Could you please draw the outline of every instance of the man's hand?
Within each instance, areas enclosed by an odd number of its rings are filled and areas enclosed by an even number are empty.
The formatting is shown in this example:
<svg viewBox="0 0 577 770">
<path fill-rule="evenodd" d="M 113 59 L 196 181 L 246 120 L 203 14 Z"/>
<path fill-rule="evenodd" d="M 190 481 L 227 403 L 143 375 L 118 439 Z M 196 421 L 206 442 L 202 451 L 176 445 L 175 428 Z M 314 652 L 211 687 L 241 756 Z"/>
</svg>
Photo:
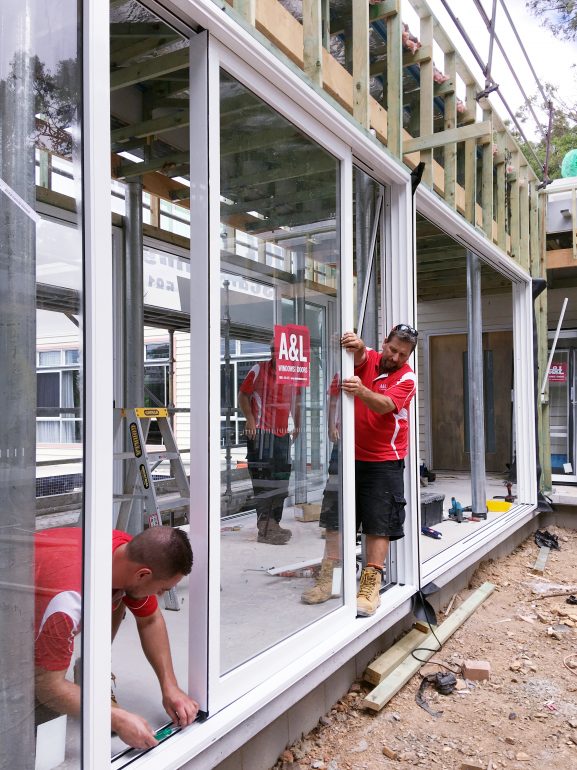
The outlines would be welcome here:
<svg viewBox="0 0 577 770">
<path fill-rule="evenodd" d="M 346 350 L 354 354 L 354 366 L 359 366 L 365 362 L 366 358 L 366 346 L 362 339 L 353 332 L 345 332 L 341 338 L 341 346 Z"/>
<path fill-rule="evenodd" d="M 111 726 L 113 731 L 116 732 L 123 742 L 135 749 L 148 749 L 157 745 L 158 743 L 154 736 L 154 732 L 144 718 L 116 706 L 111 709 Z"/>
<path fill-rule="evenodd" d="M 347 393 L 354 396 L 361 396 L 363 392 L 368 389 L 363 385 L 361 378 L 357 376 L 352 377 L 343 380 L 342 385 L 342 390 Z"/>
<path fill-rule="evenodd" d="M 249 439 L 254 440 L 256 436 L 256 424 L 253 416 L 251 416 L 246 418 L 245 431 L 244 429 L 245 434 Z"/>
<path fill-rule="evenodd" d="M 163 692 L 163 705 L 167 713 L 174 723 L 182 727 L 190 725 L 195 719 L 199 709 L 199 704 L 192 699 L 177 686 L 169 686 Z"/>
<path fill-rule="evenodd" d="M 332 443 L 334 443 L 338 442 L 340 437 L 339 430 L 338 426 L 334 425 L 330 425 L 329 428 L 328 432 L 329 438 Z"/>
</svg>

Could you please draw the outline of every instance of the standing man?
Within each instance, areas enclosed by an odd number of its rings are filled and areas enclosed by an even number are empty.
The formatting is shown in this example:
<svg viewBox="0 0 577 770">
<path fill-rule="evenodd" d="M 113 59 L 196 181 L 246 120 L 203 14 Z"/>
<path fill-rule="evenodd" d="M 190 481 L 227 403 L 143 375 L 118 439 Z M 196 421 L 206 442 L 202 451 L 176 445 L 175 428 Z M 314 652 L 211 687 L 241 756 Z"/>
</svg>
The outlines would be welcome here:
<svg viewBox="0 0 577 770">
<path fill-rule="evenodd" d="M 280 527 L 285 499 L 288 495 L 289 481 L 292 467 L 291 458 L 291 440 L 295 439 L 300 429 L 300 404 L 297 389 L 294 385 L 277 381 L 274 340 L 270 340 L 271 359 L 254 365 L 240 387 L 238 396 L 240 408 L 246 420 L 245 433 L 247 437 L 247 461 L 253 487 L 255 505 L 257 512 L 258 542 L 276 545 L 286 544 L 293 534 L 290 529 Z M 289 433 L 289 419 L 292 415 L 294 430 Z"/>
<path fill-rule="evenodd" d="M 173 668 L 166 626 L 156 598 L 172 588 L 192 569 L 192 552 L 187 535 L 180 530 L 162 526 L 148 529 L 134 537 L 118 530 L 112 531 L 112 636 L 113 640 L 128 607 L 135 617 L 142 648 L 159 681 L 164 708 L 173 722 L 182 727 L 192 724 L 198 711 L 199 705 L 178 687 Z M 81 691 L 79 686 L 66 678 L 73 652 L 75 636 L 81 631 L 82 544 L 83 532 L 78 528 L 56 528 L 35 533 L 35 681 L 38 723 L 65 713 L 79 717 L 81 709 Z M 132 748 L 146 749 L 158 745 L 153 731 L 144 718 L 119 707 L 113 698 L 111 717 L 111 729 Z"/>
<path fill-rule="evenodd" d="M 404 491 L 404 459 L 408 450 L 408 408 L 416 390 L 416 376 L 407 361 L 416 347 L 419 332 L 407 324 L 397 324 L 391 331 L 384 342 L 380 353 L 371 349 L 353 332 L 346 332 L 341 339 L 342 348 L 354 354 L 354 376 L 343 381 L 341 390 L 355 397 L 355 463 L 357 532 L 361 527 L 365 537 L 367 562 L 362 572 L 357 600 L 357 615 L 365 616 L 373 615 L 380 604 L 380 589 L 384 563 L 388 553 L 389 542 L 404 537 L 405 504 Z"/>
</svg>

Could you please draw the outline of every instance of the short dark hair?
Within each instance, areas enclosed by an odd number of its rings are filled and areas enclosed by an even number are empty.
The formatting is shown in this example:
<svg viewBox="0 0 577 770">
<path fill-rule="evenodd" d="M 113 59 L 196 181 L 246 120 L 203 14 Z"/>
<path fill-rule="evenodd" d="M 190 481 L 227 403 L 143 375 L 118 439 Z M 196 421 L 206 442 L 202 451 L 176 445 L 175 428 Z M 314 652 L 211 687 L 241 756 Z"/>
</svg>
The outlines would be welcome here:
<svg viewBox="0 0 577 770">
<path fill-rule="evenodd" d="M 411 351 L 414 351 L 416 347 L 418 339 L 418 331 L 408 324 L 401 323 L 393 327 L 386 339 L 389 343 L 394 336 L 401 341 L 410 343 L 411 347 Z"/>
<path fill-rule="evenodd" d="M 186 533 L 179 529 L 166 526 L 150 527 L 137 535 L 127 544 L 126 554 L 131 561 L 148 567 L 156 578 L 165 579 L 171 578 L 178 574 L 187 576 L 191 570 L 193 562 L 193 555 L 189 539 Z"/>
</svg>

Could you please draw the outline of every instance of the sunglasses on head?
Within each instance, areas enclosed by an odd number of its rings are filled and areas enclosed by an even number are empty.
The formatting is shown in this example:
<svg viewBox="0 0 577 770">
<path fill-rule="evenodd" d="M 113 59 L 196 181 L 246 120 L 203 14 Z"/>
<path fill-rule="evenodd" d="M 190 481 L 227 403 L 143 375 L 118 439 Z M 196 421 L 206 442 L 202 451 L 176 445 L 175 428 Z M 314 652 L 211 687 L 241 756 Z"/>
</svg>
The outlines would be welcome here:
<svg viewBox="0 0 577 770">
<path fill-rule="evenodd" d="M 397 324 L 392 330 L 392 332 L 398 332 L 405 333 L 416 338 L 418 335 L 418 331 L 409 325 L 405 324 Z"/>
</svg>

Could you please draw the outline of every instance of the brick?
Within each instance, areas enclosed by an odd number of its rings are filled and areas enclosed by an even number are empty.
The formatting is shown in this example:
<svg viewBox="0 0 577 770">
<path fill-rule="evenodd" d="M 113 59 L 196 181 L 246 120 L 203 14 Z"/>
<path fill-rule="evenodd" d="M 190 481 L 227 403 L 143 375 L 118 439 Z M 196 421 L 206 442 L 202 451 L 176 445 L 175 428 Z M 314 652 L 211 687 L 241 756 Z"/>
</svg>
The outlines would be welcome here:
<svg viewBox="0 0 577 770">
<path fill-rule="evenodd" d="M 462 674 L 464 678 L 473 681 L 490 680 L 491 668 L 489 661 L 474 660 L 465 660 L 463 666 Z"/>
</svg>

